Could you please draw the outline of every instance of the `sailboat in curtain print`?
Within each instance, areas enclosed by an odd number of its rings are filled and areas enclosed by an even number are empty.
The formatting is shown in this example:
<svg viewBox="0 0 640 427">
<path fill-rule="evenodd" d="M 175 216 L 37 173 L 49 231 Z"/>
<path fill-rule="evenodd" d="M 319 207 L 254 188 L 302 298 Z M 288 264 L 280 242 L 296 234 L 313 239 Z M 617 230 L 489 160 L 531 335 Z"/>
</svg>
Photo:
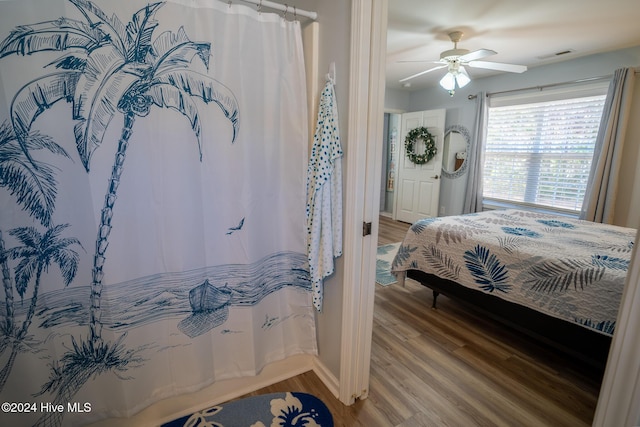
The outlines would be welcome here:
<svg viewBox="0 0 640 427">
<path fill-rule="evenodd" d="M 1 327 L 3 352 L 11 347 L 12 355 L 0 372 L 0 386 L 4 386 L 18 353 L 24 349 L 37 299 L 40 274 L 50 263 L 58 263 L 66 286 L 71 282 L 77 270 L 77 251 L 81 248 L 79 240 L 62 235 L 70 233 L 69 225 L 53 225 L 50 220 L 55 207 L 56 185 L 54 170 L 33 158 L 32 150 L 48 150 L 55 154 L 69 156 L 66 152 L 49 138 L 30 131 L 37 117 L 62 99 L 71 103 L 77 149 L 85 169 L 89 172 L 92 153 L 101 145 L 109 123 L 117 113 L 125 117 L 101 214 L 93 259 L 88 338 L 72 339 L 68 352 L 59 361 L 53 363 L 49 381 L 44 384 L 40 393 L 52 393 L 55 404 L 70 402 L 83 385 L 91 378 L 107 372 L 118 373 L 143 362 L 139 349 L 126 348 L 123 342 L 125 332 L 114 342 L 105 342 L 102 337 L 101 303 L 103 271 L 117 189 L 123 169 L 127 148 L 136 120 L 146 116 L 153 106 L 172 109 L 187 117 L 197 138 L 201 159 L 199 111 L 192 96 L 220 108 L 233 127 L 233 143 L 239 130 L 239 113 L 235 95 L 221 82 L 189 69 L 196 57 L 209 69 L 210 43 L 190 41 L 183 29 L 163 33 L 154 39 L 153 34 L 159 23 L 153 17 L 163 3 L 152 3 L 136 12 L 128 23 L 121 22 L 117 16 L 109 16 L 94 4 L 84 0 L 69 0 L 80 12 L 85 20 L 64 18 L 16 27 L 0 45 L 0 59 L 13 55 L 31 55 L 47 51 L 58 51 L 66 53 L 51 65 L 44 75 L 21 88 L 14 96 L 10 109 L 11 119 L 2 126 L 0 146 L 0 183 L 17 199 L 17 203 L 46 229 L 41 233 L 35 227 L 7 231 L 24 243 L 23 247 L 6 248 L 0 233 L 0 256 L 5 294 L 6 318 Z M 12 279 L 19 294 L 23 296 L 29 283 L 34 280 L 32 298 L 27 318 L 20 327 L 15 323 Z M 51 413 L 40 418 L 36 425 L 61 425 L 63 413 Z M 8 259 L 20 260 L 13 280 L 8 265 Z"/>
</svg>

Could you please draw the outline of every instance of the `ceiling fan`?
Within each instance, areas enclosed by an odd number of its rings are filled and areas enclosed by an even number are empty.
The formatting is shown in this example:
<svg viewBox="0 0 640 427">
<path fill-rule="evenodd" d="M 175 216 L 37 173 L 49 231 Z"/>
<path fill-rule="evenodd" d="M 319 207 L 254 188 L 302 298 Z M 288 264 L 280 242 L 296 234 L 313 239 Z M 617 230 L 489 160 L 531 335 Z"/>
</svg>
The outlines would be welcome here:
<svg viewBox="0 0 640 427">
<path fill-rule="evenodd" d="M 527 66 L 484 61 L 478 60 L 498 53 L 488 49 L 481 49 L 470 52 L 468 49 L 458 49 L 458 43 L 464 34 L 460 31 L 455 31 L 448 34 L 454 44 L 454 48 L 441 53 L 439 61 L 432 61 L 441 65 L 428 69 L 402 79 L 399 81 L 402 83 L 436 70 L 447 68 L 448 72 L 440 81 L 440 85 L 445 89 L 453 96 L 456 86 L 463 87 L 470 82 L 470 78 L 464 67 L 464 65 L 474 68 L 480 68 L 508 72 L 521 73 L 527 70 Z M 423 62 L 421 61 L 406 61 L 409 62 Z"/>
</svg>

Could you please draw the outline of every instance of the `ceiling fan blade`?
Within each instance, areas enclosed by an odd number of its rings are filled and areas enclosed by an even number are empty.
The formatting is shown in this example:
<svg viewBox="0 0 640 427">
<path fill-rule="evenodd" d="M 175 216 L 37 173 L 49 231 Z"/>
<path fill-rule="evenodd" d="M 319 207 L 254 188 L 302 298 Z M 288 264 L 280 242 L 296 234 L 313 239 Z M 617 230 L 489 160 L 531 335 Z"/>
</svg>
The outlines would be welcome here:
<svg viewBox="0 0 640 427">
<path fill-rule="evenodd" d="M 426 63 L 441 64 L 446 63 L 441 60 L 436 61 L 432 60 L 399 60 L 395 62 L 398 63 Z"/>
<path fill-rule="evenodd" d="M 439 69 L 445 68 L 448 66 L 446 65 L 442 65 L 440 66 L 425 70 L 405 78 L 404 78 L 398 81 L 402 83 L 407 81 L 425 74 Z"/>
<path fill-rule="evenodd" d="M 468 63 L 469 67 L 486 69 L 509 72 L 521 73 L 527 70 L 527 67 L 522 65 L 508 64 L 492 62 L 480 61 L 472 61 Z"/>
<path fill-rule="evenodd" d="M 480 50 L 473 51 L 459 57 L 460 62 L 466 62 L 473 61 L 490 56 L 497 54 L 495 51 L 487 49 L 478 49 Z"/>
</svg>

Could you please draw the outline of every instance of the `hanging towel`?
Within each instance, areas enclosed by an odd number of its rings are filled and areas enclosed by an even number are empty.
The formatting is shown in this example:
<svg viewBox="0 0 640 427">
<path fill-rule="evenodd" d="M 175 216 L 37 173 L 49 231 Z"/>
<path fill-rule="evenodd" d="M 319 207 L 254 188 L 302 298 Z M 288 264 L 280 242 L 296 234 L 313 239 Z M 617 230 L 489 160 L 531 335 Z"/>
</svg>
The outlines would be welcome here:
<svg viewBox="0 0 640 427">
<path fill-rule="evenodd" d="M 343 153 L 340 143 L 338 124 L 338 114 L 333 81 L 329 78 L 320 97 L 318 116 L 313 145 L 309 162 L 307 176 L 307 203 L 306 207 L 307 225 L 307 244 L 309 264 L 313 290 L 313 304 L 318 311 L 322 311 L 323 291 L 323 280 L 334 272 L 334 258 L 342 255 L 342 157 Z"/>
</svg>

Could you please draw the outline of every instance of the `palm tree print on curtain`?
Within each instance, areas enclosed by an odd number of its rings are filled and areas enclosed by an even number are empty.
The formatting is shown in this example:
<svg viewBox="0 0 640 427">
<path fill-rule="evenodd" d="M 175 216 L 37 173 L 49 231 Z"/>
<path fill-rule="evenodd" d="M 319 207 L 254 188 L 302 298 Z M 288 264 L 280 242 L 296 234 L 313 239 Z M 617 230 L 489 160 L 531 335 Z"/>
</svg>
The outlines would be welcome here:
<svg viewBox="0 0 640 427">
<path fill-rule="evenodd" d="M 91 299 L 91 341 L 94 346 L 100 346 L 101 328 L 99 302 L 102 285 L 102 272 L 117 189 L 123 169 L 127 148 L 136 118 L 146 116 L 153 105 L 175 109 L 188 118 L 200 144 L 200 120 L 197 108 L 190 98 L 196 96 L 207 102 L 214 102 L 222 109 L 234 128 L 234 140 L 239 125 L 238 108 L 232 93 L 220 82 L 189 70 L 190 63 L 196 55 L 208 66 L 211 44 L 191 42 L 182 28 L 175 34 L 167 32 L 152 41 L 152 34 L 158 23 L 152 18 L 162 3 L 154 3 L 137 12 L 126 26 L 116 16 L 110 17 L 91 2 L 80 0 L 70 0 L 84 15 L 86 22 L 64 18 L 31 26 L 18 27 L 0 46 L 0 58 L 13 54 L 28 55 L 47 50 L 73 51 L 53 64 L 59 71 L 46 75 L 26 86 L 16 95 L 11 110 L 11 117 L 19 142 L 24 146 L 22 138 L 36 118 L 54 103 L 63 99 L 72 99 L 73 118 L 80 121 L 74 127 L 78 152 L 85 168 L 89 172 L 91 155 L 101 144 L 107 128 L 117 111 L 124 115 L 124 121 L 101 217 L 100 227 L 96 241 Z M 79 47 L 84 51 L 80 54 L 74 52 Z"/>
<path fill-rule="evenodd" d="M 0 183 L 14 195 L 17 202 L 47 229 L 42 233 L 32 226 L 8 230 L 23 245 L 7 249 L 0 234 L 0 247 L 6 310 L 3 326 L 3 352 L 11 346 L 11 357 L 0 373 L 0 386 L 4 384 L 29 329 L 35 312 L 41 273 L 53 263 L 58 264 L 67 285 L 73 280 L 77 267 L 77 252 L 70 247 L 81 245 L 74 237 L 61 237 L 69 225 L 50 225 L 56 191 L 55 170 L 35 159 L 34 150 L 47 149 L 56 154 L 66 155 L 63 149 L 48 138 L 31 132 L 31 127 L 38 117 L 63 99 L 70 104 L 77 150 L 83 166 L 89 173 L 93 154 L 103 143 L 108 128 L 115 125 L 115 116 L 124 118 L 100 217 L 93 259 L 88 338 L 73 339 L 66 355 L 53 364 L 50 379 L 40 391 L 54 393 L 54 403 L 67 404 L 89 378 L 107 372 L 117 372 L 142 362 L 137 349 L 126 349 L 123 344 L 124 334 L 114 342 L 105 342 L 102 337 L 101 302 L 103 273 L 118 187 L 123 173 L 129 142 L 137 119 L 145 117 L 153 106 L 171 109 L 185 116 L 195 134 L 201 159 L 202 151 L 200 138 L 201 116 L 193 97 L 218 107 L 233 127 L 233 143 L 239 130 L 238 105 L 232 92 L 219 81 L 190 69 L 194 60 L 201 61 L 208 69 L 210 57 L 210 42 L 191 42 L 183 28 L 153 37 L 158 24 L 154 17 L 162 3 L 150 4 L 136 12 L 127 24 L 103 11 L 93 3 L 82 0 L 69 0 L 79 11 L 84 19 L 63 18 L 16 27 L 0 45 L 0 59 L 14 55 L 27 56 L 54 51 L 63 54 L 42 71 L 42 76 L 21 87 L 14 96 L 10 108 L 10 123 L 2 127 Z M 13 288 L 22 297 L 32 282 L 33 291 L 27 315 L 21 327 L 15 326 Z M 60 425 L 64 414 L 43 414 L 37 425 Z M 12 280 L 8 263 L 9 259 L 19 260 Z"/>
<path fill-rule="evenodd" d="M 195 7 L 190 0 L 155 3 L 96 0 L 29 0 L 0 2 L 0 269 L 3 281 L 0 302 L 0 397 L 61 405 L 91 402 L 91 414 L 60 412 L 0 415 L 0 425 L 79 425 L 116 415 L 125 417 L 162 398 L 194 390 L 221 379 L 257 374 L 265 365 L 298 353 L 317 353 L 310 281 L 304 241 L 305 172 L 308 156 L 304 65 L 299 24 L 242 5 L 212 2 Z"/>
<path fill-rule="evenodd" d="M 32 344 L 27 334 L 32 321 L 35 310 L 40 279 L 43 268 L 47 268 L 52 261 L 56 261 L 64 273 L 66 285 L 70 283 L 75 276 L 77 265 L 77 253 L 68 247 L 79 243 L 75 238 L 60 238 L 60 233 L 68 225 L 50 227 L 51 218 L 55 203 L 55 185 L 53 169 L 44 163 L 35 161 L 27 157 L 27 152 L 45 149 L 52 153 L 68 157 L 64 149 L 48 137 L 36 132 L 27 132 L 20 145 L 10 124 L 6 122 L 0 125 L 0 185 L 8 190 L 15 198 L 18 204 L 45 227 L 49 227 L 43 237 L 35 227 L 11 229 L 8 233 L 17 237 L 24 246 L 6 250 L 2 231 L 0 228 L 0 260 L 5 300 L 5 322 L 0 324 L 0 355 L 10 349 L 10 355 L 4 366 L 0 367 L 0 391 L 2 391 L 19 352 L 28 351 Z M 22 299 L 34 273 L 35 277 L 34 289 L 26 318 L 20 327 L 15 323 L 14 296 L 14 287 Z M 9 266 L 9 258 L 20 260 L 13 278 Z"/>
</svg>

